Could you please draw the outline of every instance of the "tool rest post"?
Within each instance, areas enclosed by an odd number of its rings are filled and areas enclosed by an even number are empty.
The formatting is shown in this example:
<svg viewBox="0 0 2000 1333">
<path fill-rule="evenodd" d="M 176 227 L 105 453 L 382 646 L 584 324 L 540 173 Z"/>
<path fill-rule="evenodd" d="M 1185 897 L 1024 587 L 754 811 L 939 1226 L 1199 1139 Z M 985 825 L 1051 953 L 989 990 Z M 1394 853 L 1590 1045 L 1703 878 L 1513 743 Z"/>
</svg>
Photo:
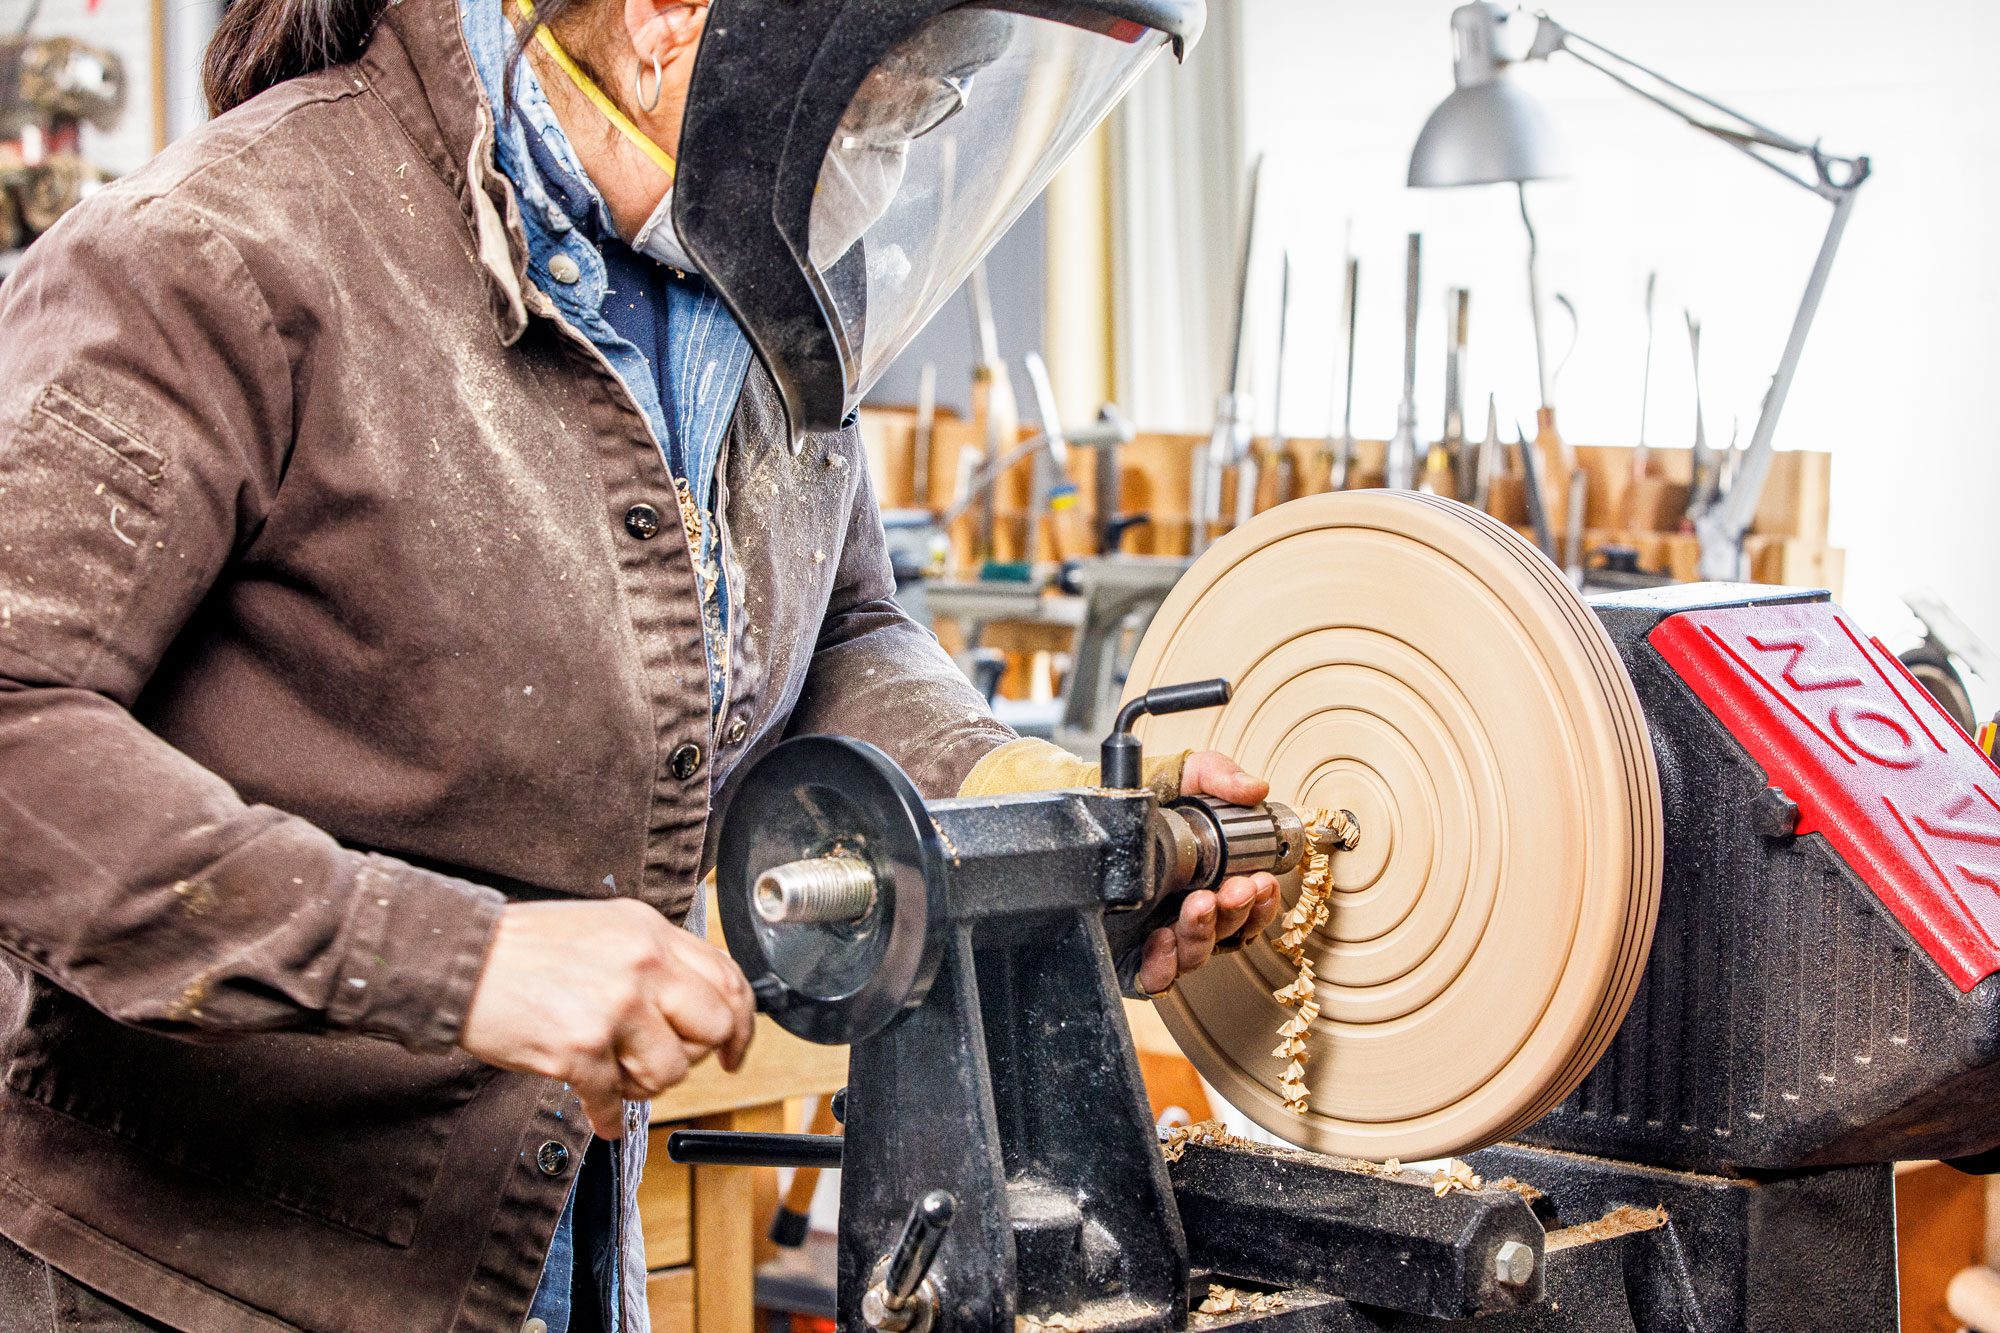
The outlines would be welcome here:
<svg viewBox="0 0 2000 1333">
<path fill-rule="evenodd" d="M 671 1161 L 687 1165 L 825 1169 L 841 1168 L 844 1142 L 839 1135 L 775 1133 L 716 1130 L 677 1130 L 668 1137 L 668 1154 Z"/>
</svg>

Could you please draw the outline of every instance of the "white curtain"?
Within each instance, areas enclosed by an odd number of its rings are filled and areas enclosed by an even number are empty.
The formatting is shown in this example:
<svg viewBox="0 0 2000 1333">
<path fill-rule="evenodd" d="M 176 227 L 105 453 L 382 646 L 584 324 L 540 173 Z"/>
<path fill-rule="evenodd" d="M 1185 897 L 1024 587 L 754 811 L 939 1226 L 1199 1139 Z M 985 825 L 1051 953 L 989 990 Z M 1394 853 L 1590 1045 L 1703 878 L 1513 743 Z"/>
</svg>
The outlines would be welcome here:
<svg viewBox="0 0 2000 1333">
<path fill-rule="evenodd" d="M 1210 6 L 1207 29 L 1184 65 L 1165 57 L 1128 96 L 1112 121 L 1113 300 L 1118 402 L 1142 429 L 1198 430 L 1209 424 L 1224 377 L 1235 302 L 1237 238 L 1245 191 L 1241 0 L 1221 0 Z"/>
</svg>

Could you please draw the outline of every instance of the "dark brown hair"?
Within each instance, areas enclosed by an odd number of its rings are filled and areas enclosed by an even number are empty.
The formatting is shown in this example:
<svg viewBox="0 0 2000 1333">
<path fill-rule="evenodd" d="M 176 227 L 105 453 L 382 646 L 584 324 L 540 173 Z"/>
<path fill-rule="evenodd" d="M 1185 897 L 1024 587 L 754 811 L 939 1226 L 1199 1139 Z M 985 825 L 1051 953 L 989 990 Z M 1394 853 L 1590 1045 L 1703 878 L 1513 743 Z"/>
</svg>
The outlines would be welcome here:
<svg viewBox="0 0 2000 1333">
<path fill-rule="evenodd" d="M 211 115 L 219 115 L 285 80 L 351 62 L 360 56 L 388 0 L 236 0 L 223 16 L 208 47 L 203 64 L 204 91 Z M 536 0 L 536 19 L 549 24 L 584 0 Z M 520 35 L 516 55 L 530 34 L 524 31 Z"/>
</svg>

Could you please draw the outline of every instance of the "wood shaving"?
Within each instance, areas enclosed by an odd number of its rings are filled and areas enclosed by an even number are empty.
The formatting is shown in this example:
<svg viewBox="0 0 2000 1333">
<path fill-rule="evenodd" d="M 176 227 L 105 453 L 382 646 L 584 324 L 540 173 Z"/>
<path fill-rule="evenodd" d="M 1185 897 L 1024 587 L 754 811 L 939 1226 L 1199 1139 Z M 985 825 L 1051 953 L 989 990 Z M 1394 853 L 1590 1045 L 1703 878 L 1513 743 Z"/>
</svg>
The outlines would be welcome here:
<svg viewBox="0 0 2000 1333">
<path fill-rule="evenodd" d="M 1308 1088 L 1305 1080 L 1308 1035 L 1321 1010 L 1317 1000 L 1314 968 L 1305 948 L 1307 938 L 1330 919 L 1331 854 L 1349 826 L 1345 815 L 1338 810 L 1319 809 L 1300 812 L 1307 829 L 1308 845 L 1303 862 L 1300 895 L 1280 922 L 1281 932 L 1274 947 L 1298 969 L 1294 980 L 1274 993 L 1275 1000 L 1289 1008 L 1296 1007 L 1298 1013 L 1278 1027 L 1279 1045 L 1272 1050 L 1273 1058 L 1287 1062 L 1277 1088 L 1289 1112 L 1302 1116 L 1308 1112 Z"/>
<path fill-rule="evenodd" d="M 1255 1293 L 1237 1290 L 1213 1282 L 1208 1288 L 1206 1297 L 1197 1308 L 1199 1313 L 1212 1315 L 1238 1312 L 1269 1313 L 1284 1309 L 1287 1304 L 1282 1293 Z"/>
<path fill-rule="evenodd" d="M 1016 1333 L 1081 1333 L 1083 1323 L 1075 1317 L 1058 1313 L 1043 1318 L 1021 1315 L 1016 1317 Z"/>
<path fill-rule="evenodd" d="M 1161 1140 L 1163 1157 L 1170 1163 L 1179 1161 L 1190 1143 L 1211 1146 L 1254 1147 L 1253 1142 L 1228 1133 L 1218 1122 L 1210 1120 L 1168 1130 Z"/>
<path fill-rule="evenodd" d="M 1475 1192 L 1484 1188 L 1483 1178 L 1476 1174 L 1468 1164 L 1457 1159 L 1449 1159 L 1444 1166 L 1433 1174 L 1432 1186 L 1435 1196 L 1441 1198 L 1455 1191 Z"/>
<path fill-rule="evenodd" d="M 1545 1250 L 1550 1253 L 1580 1245 L 1613 1239 L 1618 1236 L 1657 1229 L 1666 1226 L 1669 1220 L 1668 1210 L 1662 1205 L 1651 1208 L 1623 1205 L 1612 1210 L 1597 1220 L 1553 1231 L 1548 1234 Z"/>
</svg>

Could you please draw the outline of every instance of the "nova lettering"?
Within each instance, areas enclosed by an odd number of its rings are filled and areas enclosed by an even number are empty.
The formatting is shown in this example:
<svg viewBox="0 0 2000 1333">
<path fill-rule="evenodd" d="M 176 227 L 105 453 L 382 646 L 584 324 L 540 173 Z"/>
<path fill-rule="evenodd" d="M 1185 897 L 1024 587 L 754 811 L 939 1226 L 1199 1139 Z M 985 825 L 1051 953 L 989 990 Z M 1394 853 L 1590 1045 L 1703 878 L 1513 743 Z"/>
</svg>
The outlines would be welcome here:
<svg viewBox="0 0 2000 1333">
<path fill-rule="evenodd" d="M 1924 751 L 1917 744 L 1909 728 L 1863 699 L 1843 698 L 1834 701 L 1829 710 L 1828 720 L 1834 732 L 1854 750 L 1883 766 L 1901 769 L 1913 768 L 1923 761 Z"/>
<path fill-rule="evenodd" d="M 1966 992 L 2000 971 L 2000 770 L 1963 735 L 1885 648 L 1867 637 L 1829 603 L 1703 608 L 1668 617 L 1652 630 L 1649 640 L 1768 777 L 1798 803 L 1798 832 L 1823 837 L 1952 982 Z"/>
<path fill-rule="evenodd" d="M 1892 769 L 1913 769 L 1923 762 L 1925 752 L 1918 735 L 1934 740 L 1892 686 L 1890 693 L 1904 706 L 1900 717 L 1885 711 L 1880 691 L 1869 688 L 1865 676 L 1854 669 L 1847 650 L 1816 629 L 1800 627 L 1780 636 L 1743 635 L 1745 644 L 1762 653 L 1787 653 L 1785 664 L 1777 678 L 1793 691 L 1796 705 L 1808 713 L 1817 713 L 1823 705 L 1825 727 L 1856 755 Z M 1818 700 L 1796 696 L 1818 695 L 1837 691 L 1833 698 Z"/>
<path fill-rule="evenodd" d="M 1941 859 L 1954 865 L 1962 877 L 2000 894 L 2000 805 L 1992 794 L 1976 784 L 1959 784 L 1948 793 L 1949 799 L 1939 805 L 1940 816 L 1915 815 L 1914 824 L 1932 839 L 1948 840 L 1957 846 L 1932 848 Z"/>
<path fill-rule="evenodd" d="M 1794 689 L 1800 692 L 1861 687 L 1862 678 L 1837 668 L 1835 664 L 1825 661 L 1834 654 L 1824 635 L 1815 629 L 1803 629 L 1786 637 L 1766 639 L 1747 634 L 1744 639 L 1751 647 L 1763 652 L 1787 652 L 1791 655 L 1781 673 L 1781 680 Z M 1801 668 L 1809 654 L 1817 660 L 1814 664 L 1818 673 L 1801 672 Z"/>
</svg>

